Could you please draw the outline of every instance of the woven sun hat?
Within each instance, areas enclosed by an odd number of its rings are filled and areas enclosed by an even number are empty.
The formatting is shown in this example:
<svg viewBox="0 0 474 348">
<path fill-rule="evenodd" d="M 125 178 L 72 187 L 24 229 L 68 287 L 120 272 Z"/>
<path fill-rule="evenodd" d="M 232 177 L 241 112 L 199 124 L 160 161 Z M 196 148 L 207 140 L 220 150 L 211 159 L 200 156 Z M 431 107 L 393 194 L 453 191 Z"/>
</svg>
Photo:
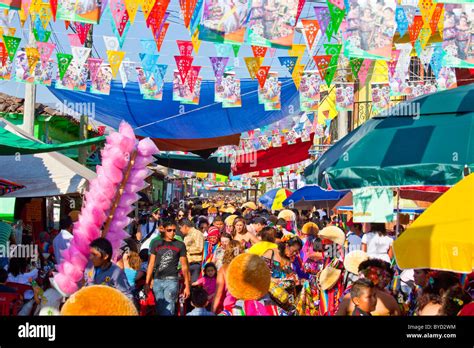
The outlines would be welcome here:
<svg viewBox="0 0 474 348">
<path fill-rule="evenodd" d="M 326 239 L 340 245 L 344 245 L 345 239 L 345 235 L 344 233 L 339 227 L 335 226 L 328 226 L 324 228 L 319 232 L 319 237 L 322 239 Z"/>
<path fill-rule="evenodd" d="M 308 222 L 303 225 L 301 232 L 304 235 L 317 235 L 319 232 L 319 228 L 316 223 L 310 222 Z"/>
<path fill-rule="evenodd" d="M 278 215 L 278 219 L 283 219 L 288 222 L 289 221 L 294 221 L 296 220 L 296 216 L 294 212 L 290 210 L 286 209 L 284 210 L 282 210 Z"/>
<path fill-rule="evenodd" d="M 368 260 L 368 254 L 365 252 L 361 250 L 353 250 L 346 255 L 344 261 L 344 265 L 345 269 L 349 272 L 357 275 L 359 273 L 358 269 L 360 264 L 365 261 Z"/>
<path fill-rule="evenodd" d="M 330 265 L 328 265 L 319 273 L 318 280 L 318 284 L 320 289 L 323 290 L 328 290 L 332 288 L 336 284 L 340 277 L 342 272 L 342 270 L 335 268 Z"/>
<path fill-rule="evenodd" d="M 248 208 L 253 210 L 257 210 L 257 207 L 255 203 L 250 201 L 242 205 L 242 208 Z"/>
<path fill-rule="evenodd" d="M 224 220 L 225 224 L 225 225 L 230 226 L 232 226 L 234 222 L 234 220 L 239 216 L 235 215 L 231 215 L 229 216 Z"/>
<path fill-rule="evenodd" d="M 232 296 L 239 300 L 258 300 L 267 294 L 270 288 L 271 276 L 271 272 L 264 260 L 260 257 L 252 254 L 245 253 L 239 255 L 233 259 L 228 268 L 226 275 L 226 285 Z"/>
</svg>

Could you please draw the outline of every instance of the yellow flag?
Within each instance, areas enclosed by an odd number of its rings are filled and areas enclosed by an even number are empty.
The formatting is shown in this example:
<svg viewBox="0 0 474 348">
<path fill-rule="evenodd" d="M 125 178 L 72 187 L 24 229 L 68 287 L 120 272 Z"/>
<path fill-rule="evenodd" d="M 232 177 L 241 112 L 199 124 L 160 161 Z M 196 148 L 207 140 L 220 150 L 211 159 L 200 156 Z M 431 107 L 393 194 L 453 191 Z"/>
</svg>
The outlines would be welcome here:
<svg viewBox="0 0 474 348">
<path fill-rule="evenodd" d="M 298 58 L 297 62 L 296 60 L 296 65 L 300 64 L 302 58 L 304 54 L 306 47 L 306 45 L 304 44 L 293 44 L 292 47 L 292 49 L 288 51 L 290 57 L 291 56 L 297 56 Z"/>
<path fill-rule="evenodd" d="M 47 3 L 43 3 L 38 7 L 38 11 L 39 17 L 44 29 L 46 30 L 49 23 L 52 17 L 51 8 L 49 4 Z"/>
<path fill-rule="evenodd" d="M 336 97 L 335 88 L 331 88 L 323 84 L 320 87 L 321 100 L 323 101 L 319 104 L 318 113 L 318 124 L 322 125 L 326 125 L 326 120 L 335 118 L 338 113 L 336 109 Z"/>
<path fill-rule="evenodd" d="M 36 66 L 40 59 L 40 54 L 37 48 L 35 47 L 26 47 L 25 49 L 27 57 L 28 63 L 28 65 L 30 69 L 30 74 L 33 75 L 34 70 Z"/>
<path fill-rule="evenodd" d="M 142 5 L 143 1 L 144 0 L 125 0 L 125 6 L 127 10 L 129 17 L 131 23 L 133 24 L 138 10 L 138 7 Z"/>
<path fill-rule="evenodd" d="M 141 4 L 145 19 L 146 20 L 151 12 L 156 1 L 157 0 L 142 0 L 142 4 Z"/>
<path fill-rule="evenodd" d="M 425 48 L 431 36 L 431 29 L 428 25 L 428 27 L 423 26 L 419 34 L 418 39 L 423 50 Z"/>
<path fill-rule="evenodd" d="M 257 73 L 261 66 L 263 62 L 263 58 L 261 57 L 245 57 L 244 59 L 246 64 L 251 78 L 254 79 L 255 79 Z"/>
<path fill-rule="evenodd" d="M 302 76 L 304 69 L 305 66 L 300 64 L 299 64 L 295 66 L 295 67 L 292 74 L 292 78 L 294 82 L 297 89 L 299 90 L 300 85 Z"/>
<path fill-rule="evenodd" d="M 15 36 L 16 32 L 16 28 L 14 27 L 10 27 L 12 28 L 8 28 L 9 34 L 9 36 Z"/>
<path fill-rule="evenodd" d="M 196 172 L 196 177 L 202 179 L 206 179 L 208 177 L 208 173 L 202 173 L 198 172 L 197 174 Z"/>
<path fill-rule="evenodd" d="M 434 12 L 436 4 L 434 4 L 432 0 L 419 0 L 419 4 L 418 2 L 420 13 L 423 19 L 425 25 L 427 24 L 429 28 L 429 25 L 430 21 Z"/>
<path fill-rule="evenodd" d="M 20 22 L 21 27 L 23 28 L 26 21 L 28 17 L 28 13 L 27 15 L 23 9 L 21 9 L 18 11 Z"/>
<path fill-rule="evenodd" d="M 115 78 L 119 70 L 121 64 L 124 58 L 125 52 L 123 51 L 117 51 L 107 50 L 107 56 L 111 67 L 112 73 L 113 78 Z"/>
<path fill-rule="evenodd" d="M 196 30 L 194 34 L 192 36 L 191 40 L 193 45 L 194 51 L 197 54 L 201 45 L 202 41 L 198 39 L 199 34 L 199 30 Z"/>
<path fill-rule="evenodd" d="M 438 22 L 438 26 L 440 37 L 443 38 L 444 26 L 444 20 L 445 11 L 444 6 L 441 12 L 440 19 Z"/>
</svg>

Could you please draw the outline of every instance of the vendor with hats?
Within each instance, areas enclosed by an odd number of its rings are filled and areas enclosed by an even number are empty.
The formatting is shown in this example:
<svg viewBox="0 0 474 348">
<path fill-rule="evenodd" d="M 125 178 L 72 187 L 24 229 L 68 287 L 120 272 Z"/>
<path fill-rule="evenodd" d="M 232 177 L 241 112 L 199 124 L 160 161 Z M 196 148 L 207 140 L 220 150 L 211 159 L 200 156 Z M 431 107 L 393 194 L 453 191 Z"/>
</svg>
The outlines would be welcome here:
<svg viewBox="0 0 474 348">
<path fill-rule="evenodd" d="M 319 230 L 318 226 L 312 222 L 308 222 L 303 225 L 301 232 L 301 238 L 303 245 L 300 255 L 304 268 L 305 272 L 309 273 L 314 274 L 321 270 L 323 255 L 323 246 L 321 240 L 318 236 Z"/>
<path fill-rule="evenodd" d="M 216 256 L 216 252 L 219 247 L 219 242 L 221 234 L 219 230 L 216 226 L 211 226 L 208 230 L 206 238 L 204 242 L 204 248 L 203 259 L 201 268 L 204 270 L 205 265 L 210 262 L 214 260 Z M 203 270 L 201 273 L 203 274 Z"/>
</svg>

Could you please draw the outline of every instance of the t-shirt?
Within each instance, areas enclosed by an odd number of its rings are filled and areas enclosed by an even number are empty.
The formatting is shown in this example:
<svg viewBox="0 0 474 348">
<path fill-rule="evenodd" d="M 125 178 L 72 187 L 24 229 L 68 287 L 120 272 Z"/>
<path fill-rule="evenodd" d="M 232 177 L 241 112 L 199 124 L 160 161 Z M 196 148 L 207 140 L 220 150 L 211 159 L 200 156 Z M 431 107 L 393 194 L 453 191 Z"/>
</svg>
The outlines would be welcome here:
<svg viewBox="0 0 474 348">
<path fill-rule="evenodd" d="M 347 235 L 348 247 L 349 248 L 348 252 L 356 250 L 361 250 L 361 248 L 362 238 L 356 234 L 352 232 L 349 232 Z"/>
<path fill-rule="evenodd" d="M 151 254 L 155 255 L 156 258 L 155 263 L 155 278 L 178 277 L 178 269 L 179 259 L 182 257 L 186 257 L 187 252 L 185 244 L 183 242 L 176 240 L 170 242 L 162 240 L 156 240 L 151 243 L 150 250 Z"/>
<path fill-rule="evenodd" d="M 66 230 L 61 230 L 61 231 L 53 240 L 53 246 L 56 262 L 57 264 L 61 264 L 62 258 L 61 252 L 69 248 L 72 238 L 73 240 L 73 235 L 69 232 Z"/>
<path fill-rule="evenodd" d="M 0 221 L 0 246 L 3 246 L 3 251 L 1 249 L 0 251 L 4 252 L 6 251 L 7 243 L 9 241 L 12 231 L 12 229 L 10 225 L 2 221 Z M 6 255 L 1 255 L 0 253 L 0 257 L 6 257 Z"/>
<path fill-rule="evenodd" d="M 367 245 L 367 253 L 370 258 L 376 258 L 390 263 L 391 261 L 387 253 L 390 247 L 393 243 L 393 239 L 388 236 L 382 236 L 375 232 L 371 232 L 363 235 L 362 239 L 362 243 Z"/>
</svg>

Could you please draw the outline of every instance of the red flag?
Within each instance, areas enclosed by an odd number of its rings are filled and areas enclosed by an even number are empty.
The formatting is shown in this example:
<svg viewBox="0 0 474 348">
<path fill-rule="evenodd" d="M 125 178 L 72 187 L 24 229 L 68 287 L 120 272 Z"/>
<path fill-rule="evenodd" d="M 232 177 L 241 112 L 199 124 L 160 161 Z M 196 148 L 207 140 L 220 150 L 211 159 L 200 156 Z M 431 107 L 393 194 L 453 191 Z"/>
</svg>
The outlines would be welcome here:
<svg viewBox="0 0 474 348">
<path fill-rule="evenodd" d="M 175 56 L 175 59 L 179 73 L 181 78 L 181 81 L 184 85 L 184 81 L 185 82 L 192 65 L 193 59 L 193 57 L 185 56 Z"/>
<path fill-rule="evenodd" d="M 261 66 L 258 71 L 256 76 L 260 86 L 262 89 L 264 86 L 268 75 L 269 69 L 270 71 L 270 66 Z"/>
<path fill-rule="evenodd" d="M 415 16 L 414 19 L 413 24 L 409 26 L 409 35 L 411 44 L 414 45 L 418 37 L 423 25 L 423 20 L 422 16 Z"/>
<path fill-rule="evenodd" d="M 156 1 L 146 21 L 147 27 L 151 28 L 154 31 L 158 30 L 163 22 L 165 17 L 166 11 L 168 7 L 170 0 L 156 0 Z"/>
<path fill-rule="evenodd" d="M 255 57 L 265 57 L 267 51 L 267 47 L 259 46 L 251 46 L 254 56 Z"/>
<path fill-rule="evenodd" d="M 74 26 L 78 36 L 82 45 L 84 45 L 89 31 L 92 25 L 78 22 L 74 22 Z"/>
<path fill-rule="evenodd" d="M 197 4 L 197 0 L 180 0 L 180 5 L 182 12 L 184 20 L 185 27 L 189 29 L 190 22 L 196 6 Z"/>
<path fill-rule="evenodd" d="M 320 28 L 317 20 L 311 20 L 303 19 L 301 20 L 304 30 L 304 34 L 307 40 L 310 49 L 312 49 L 314 42 Z"/>
<path fill-rule="evenodd" d="M 98 126 L 97 128 L 98 132 L 98 135 L 101 136 L 105 134 L 106 126 Z"/>
<path fill-rule="evenodd" d="M 317 66 L 322 80 L 326 79 L 325 78 L 326 72 L 332 57 L 331 55 L 323 55 L 319 56 L 314 56 L 313 58 Z"/>
<path fill-rule="evenodd" d="M 179 50 L 181 56 L 191 56 L 193 51 L 193 45 L 191 41 L 180 40 L 176 40 Z"/>
<path fill-rule="evenodd" d="M 437 3 L 430 22 L 430 26 L 432 34 L 434 34 L 436 33 L 438 29 L 438 25 L 444 6 L 444 4 L 442 3 Z"/>
<path fill-rule="evenodd" d="M 295 24 L 297 23 L 302 11 L 305 4 L 305 1 L 307 0 L 299 0 L 297 12 L 295 20 Z"/>
<path fill-rule="evenodd" d="M 158 33 L 154 32 L 154 33 L 155 43 L 156 41 L 158 51 L 162 50 L 161 49 L 162 44 L 166 35 L 169 25 L 169 23 L 164 23 L 163 27 L 162 27 L 161 31 L 157 32 Z"/>
<path fill-rule="evenodd" d="M 69 28 L 70 22 L 71 21 L 66 20 L 64 21 L 66 30 Z"/>
<path fill-rule="evenodd" d="M 50 0 L 50 4 L 52 16 L 53 16 L 53 20 L 56 21 L 56 16 L 57 10 L 58 0 Z"/>
<path fill-rule="evenodd" d="M 8 53 L 5 46 L 4 42 L 0 42 L 0 57 L 2 66 L 5 66 L 8 57 Z"/>
<path fill-rule="evenodd" d="M 199 71 L 200 73 L 201 66 L 192 66 L 191 69 L 190 74 L 189 72 L 187 80 L 190 88 L 191 93 L 193 93 L 196 82 L 199 76 Z"/>
</svg>

